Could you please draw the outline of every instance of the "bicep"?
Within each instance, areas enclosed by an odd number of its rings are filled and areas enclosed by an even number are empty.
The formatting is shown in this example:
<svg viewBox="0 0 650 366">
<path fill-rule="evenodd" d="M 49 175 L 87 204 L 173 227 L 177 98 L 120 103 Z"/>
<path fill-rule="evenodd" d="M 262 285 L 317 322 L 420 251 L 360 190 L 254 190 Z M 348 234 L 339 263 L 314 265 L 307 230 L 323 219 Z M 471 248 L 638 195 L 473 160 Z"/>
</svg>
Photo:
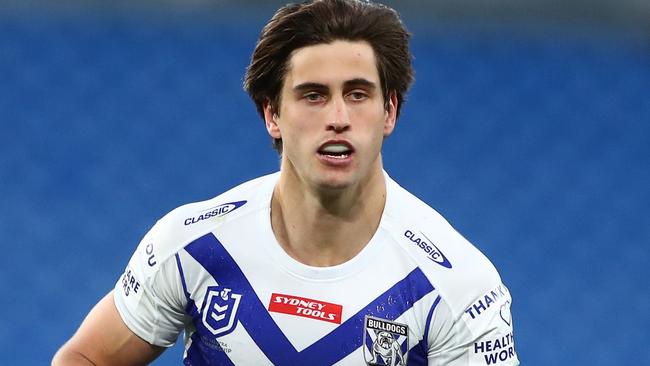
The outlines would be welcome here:
<svg viewBox="0 0 650 366">
<path fill-rule="evenodd" d="M 55 358 L 52 364 L 70 364 L 67 360 L 77 359 L 84 360 L 96 365 L 145 365 L 151 362 L 163 352 L 164 347 L 152 345 L 140 338 L 126 326 L 115 305 L 113 290 L 95 305 L 73 337 L 64 345 Z"/>
</svg>

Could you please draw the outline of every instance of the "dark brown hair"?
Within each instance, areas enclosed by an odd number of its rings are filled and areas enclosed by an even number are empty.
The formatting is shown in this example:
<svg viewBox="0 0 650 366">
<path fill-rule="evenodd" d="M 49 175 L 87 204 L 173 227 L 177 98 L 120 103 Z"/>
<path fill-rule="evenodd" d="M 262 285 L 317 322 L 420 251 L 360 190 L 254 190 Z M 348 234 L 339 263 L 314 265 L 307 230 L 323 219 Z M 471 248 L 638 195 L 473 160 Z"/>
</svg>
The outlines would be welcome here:
<svg viewBox="0 0 650 366">
<path fill-rule="evenodd" d="M 260 115 L 264 118 L 264 105 L 269 102 L 274 113 L 279 113 L 280 96 L 288 65 L 289 58 L 294 50 L 308 46 L 342 40 L 368 42 L 374 51 L 384 100 L 387 109 L 390 93 L 396 93 L 398 104 L 396 113 L 398 117 L 406 93 L 413 80 L 413 72 L 408 42 L 410 37 L 396 11 L 384 5 L 360 0 L 315 0 L 297 4 L 288 4 L 279 9 L 263 29 L 260 36 L 245 75 L 244 87 L 254 102 Z M 280 153 L 282 148 L 281 140 L 275 140 L 274 146 Z"/>
</svg>

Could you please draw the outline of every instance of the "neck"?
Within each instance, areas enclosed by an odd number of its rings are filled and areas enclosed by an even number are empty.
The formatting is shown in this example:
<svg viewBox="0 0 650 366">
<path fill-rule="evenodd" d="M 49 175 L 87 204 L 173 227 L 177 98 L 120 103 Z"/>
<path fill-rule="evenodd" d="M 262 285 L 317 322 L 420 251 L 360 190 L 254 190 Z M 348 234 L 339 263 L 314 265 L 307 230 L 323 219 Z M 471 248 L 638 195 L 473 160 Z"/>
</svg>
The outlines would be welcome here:
<svg viewBox="0 0 650 366">
<path fill-rule="evenodd" d="M 364 180 L 350 187 L 329 189 L 320 187 L 313 187 L 300 180 L 291 169 L 282 169 L 280 179 L 273 193 L 271 209 L 271 220 L 274 233 L 279 243 L 290 256 L 307 265 L 323 267 L 340 264 L 352 258 L 362 250 L 377 230 L 385 204 L 386 186 L 381 165 Z"/>
</svg>

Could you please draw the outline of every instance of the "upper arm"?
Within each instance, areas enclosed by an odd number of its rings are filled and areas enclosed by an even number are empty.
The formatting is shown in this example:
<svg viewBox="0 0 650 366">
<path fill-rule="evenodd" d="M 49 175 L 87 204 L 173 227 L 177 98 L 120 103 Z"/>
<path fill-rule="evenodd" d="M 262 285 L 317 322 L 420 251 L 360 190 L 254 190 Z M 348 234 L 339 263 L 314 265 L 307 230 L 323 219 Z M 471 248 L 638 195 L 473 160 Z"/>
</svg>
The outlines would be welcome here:
<svg viewBox="0 0 650 366">
<path fill-rule="evenodd" d="M 164 347 L 152 345 L 140 338 L 126 326 L 115 305 L 113 291 L 100 300 L 88 315 L 72 338 L 58 351 L 52 363 L 54 365 L 88 364 L 101 365 L 145 365 L 151 362 L 163 352 Z"/>
</svg>

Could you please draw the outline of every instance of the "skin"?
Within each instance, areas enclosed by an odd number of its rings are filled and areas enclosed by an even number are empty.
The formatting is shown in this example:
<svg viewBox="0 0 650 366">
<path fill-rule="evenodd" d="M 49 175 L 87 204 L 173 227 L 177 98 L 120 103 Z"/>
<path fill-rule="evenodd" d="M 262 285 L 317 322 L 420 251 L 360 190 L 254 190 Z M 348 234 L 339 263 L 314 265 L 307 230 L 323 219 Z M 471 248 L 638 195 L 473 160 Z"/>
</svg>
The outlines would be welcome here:
<svg viewBox="0 0 650 366">
<path fill-rule="evenodd" d="M 280 179 L 274 191 L 271 204 L 271 222 L 277 240 L 289 255 L 305 264 L 315 266 L 329 266 L 342 263 L 354 257 L 368 242 L 376 230 L 384 207 L 386 192 L 382 169 L 381 148 L 383 141 L 395 127 L 397 101 L 394 95 L 390 97 L 388 110 L 385 106 L 373 50 L 366 42 L 335 41 L 329 44 L 322 44 L 298 49 L 291 56 L 280 100 L 280 110 L 275 114 L 268 105 L 265 109 L 265 120 L 268 133 L 273 137 L 283 139 L 283 150 Z M 133 333 L 124 323 L 116 308 L 111 291 L 90 312 L 76 333 L 55 355 L 51 365 L 147 365 L 163 352 L 164 348 L 151 345 Z M 347 144 L 354 151 L 343 158 L 334 158 L 319 153 L 324 144 L 334 141 Z"/>
<path fill-rule="evenodd" d="M 115 305 L 112 291 L 95 305 L 72 338 L 59 350 L 52 361 L 52 365 L 122 365 L 126 366 L 147 365 L 162 353 L 165 348 L 151 345 L 134 334 L 124 323 Z"/>
<path fill-rule="evenodd" d="M 378 227 L 385 201 L 385 185 L 382 168 L 381 147 L 384 139 L 391 134 L 395 126 L 397 101 L 394 95 L 390 96 L 389 108 L 385 108 L 374 52 L 367 42 L 336 41 L 329 44 L 321 44 L 298 49 L 292 54 L 281 93 L 279 113 L 274 113 L 269 105 L 265 109 L 266 126 L 270 136 L 284 140 L 280 179 L 272 198 L 271 217 L 273 230 L 280 244 L 291 257 L 305 264 L 315 266 L 330 266 L 340 264 L 354 257 L 368 242 Z M 343 160 L 323 157 L 318 150 L 329 141 L 347 142 L 355 151 Z"/>
</svg>

